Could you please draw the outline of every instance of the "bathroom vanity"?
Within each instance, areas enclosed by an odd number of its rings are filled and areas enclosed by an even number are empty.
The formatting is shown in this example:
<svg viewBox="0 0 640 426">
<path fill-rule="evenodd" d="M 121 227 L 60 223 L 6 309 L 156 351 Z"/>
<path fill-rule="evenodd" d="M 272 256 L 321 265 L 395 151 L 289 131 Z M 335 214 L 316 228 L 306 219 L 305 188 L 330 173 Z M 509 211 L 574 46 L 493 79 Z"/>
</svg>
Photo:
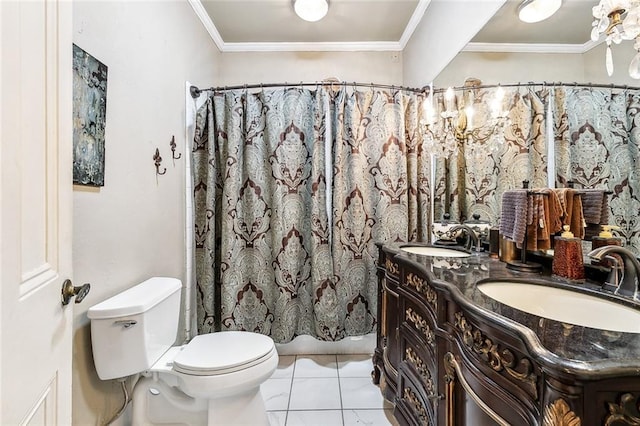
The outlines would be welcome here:
<svg viewBox="0 0 640 426">
<path fill-rule="evenodd" d="M 494 425 L 640 425 L 640 332 L 608 331 L 602 328 L 580 326 L 519 310 L 486 295 L 478 287 L 485 282 L 533 283 L 551 288 L 564 287 L 572 283 L 540 274 L 524 273 L 507 269 L 504 263 L 483 254 L 464 257 L 449 257 L 438 251 L 424 255 L 403 251 L 400 244 L 379 246 L 378 280 L 379 285 L 377 347 L 373 358 L 374 366 L 373 379 L 379 386 L 384 397 L 395 405 L 394 416 L 401 425 L 473 426 Z M 577 293 L 599 294 L 598 286 L 584 283 L 577 286 Z M 640 308 L 631 302 L 620 299 L 616 303 L 626 303 L 633 316 Z M 567 305 L 579 305 L 581 300 L 568 298 Z"/>
</svg>

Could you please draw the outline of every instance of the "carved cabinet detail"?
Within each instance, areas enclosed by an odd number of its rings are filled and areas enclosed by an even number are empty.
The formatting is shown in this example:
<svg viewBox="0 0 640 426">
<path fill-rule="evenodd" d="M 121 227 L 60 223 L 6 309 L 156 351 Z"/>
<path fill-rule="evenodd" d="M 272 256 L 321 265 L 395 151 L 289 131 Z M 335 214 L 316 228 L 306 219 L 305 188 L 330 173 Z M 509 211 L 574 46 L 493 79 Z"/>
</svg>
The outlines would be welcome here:
<svg viewBox="0 0 640 426">
<path fill-rule="evenodd" d="M 522 327 L 509 328 L 510 323 L 500 319 L 485 306 L 479 310 L 469 298 L 478 279 L 488 277 L 492 270 L 500 270 L 500 265 L 482 268 L 483 258 L 472 259 L 474 263 L 458 265 L 454 270 L 437 272 L 428 260 L 401 254 L 397 248 L 379 245 L 378 279 L 379 289 L 377 344 L 374 354 L 374 381 L 379 384 L 384 397 L 395 405 L 394 416 L 402 426 L 492 426 L 496 425 L 575 426 L 595 426 L 640 425 L 640 369 L 629 368 L 622 373 L 599 376 L 597 372 L 570 369 L 576 363 L 570 359 L 564 365 L 558 353 L 548 354 L 538 341 L 531 340 L 532 333 L 520 332 L 526 327 L 534 332 L 546 332 L 545 322 L 535 321 L 541 328 L 531 327 L 532 322 Z M 558 339 L 567 339 L 559 327 Z M 622 347 L 625 342 L 623 338 L 618 344 Z M 593 340 L 584 339 L 590 346 Z"/>
</svg>

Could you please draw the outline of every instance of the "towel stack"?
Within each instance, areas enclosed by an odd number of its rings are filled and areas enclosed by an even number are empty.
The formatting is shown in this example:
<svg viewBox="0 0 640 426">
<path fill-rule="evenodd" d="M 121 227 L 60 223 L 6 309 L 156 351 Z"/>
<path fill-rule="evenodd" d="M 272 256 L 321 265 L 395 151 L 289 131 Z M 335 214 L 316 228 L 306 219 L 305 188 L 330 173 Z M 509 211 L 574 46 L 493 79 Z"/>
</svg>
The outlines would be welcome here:
<svg viewBox="0 0 640 426">
<path fill-rule="evenodd" d="M 548 189 L 529 190 L 519 190 L 504 191 L 502 198 L 500 230 L 502 237 L 515 242 L 518 248 L 522 248 L 526 236 L 526 250 L 545 250 L 551 248 L 552 243 L 551 236 L 562 229 L 562 223 L 560 217 L 562 209 L 558 198 L 554 192 Z"/>
<path fill-rule="evenodd" d="M 585 234 L 585 223 L 583 213 L 583 207 L 581 195 L 577 190 L 569 188 L 553 189 L 558 197 L 561 209 L 561 219 L 563 225 L 569 225 L 571 232 L 578 238 L 583 239 Z"/>
<path fill-rule="evenodd" d="M 529 215 L 531 219 L 528 224 L 527 229 L 527 250 L 549 250 L 552 246 L 552 240 L 551 236 L 562 229 L 562 224 L 560 216 L 561 207 L 557 195 L 549 189 L 539 189 L 529 196 L 529 203 L 531 211 Z"/>
<path fill-rule="evenodd" d="M 601 224 L 608 224 L 609 218 L 609 206 L 607 194 L 604 190 L 590 189 L 585 189 L 580 191 L 582 195 L 583 214 L 586 225 L 585 232 L 585 238 L 589 239 L 599 234 Z"/>
<path fill-rule="evenodd" d="M 576 190 L 571 188 L 549 189 L 544 188 L 535 190 L 519 189 L 505 191 L 502 196 L 501 209 L 500 234 L 508 240 L 515 242 L 518 248 L 522 248 L 526 235 L 526 249 L 531 251 L 551 249 L 553 242 L 551 236 L 562 230 L 563 225 L 568 225 L 570 232 L 580 239 L 585 239 L 585 227 L 588 236 L 598 235 L 599 225 L 608 222 L 609 210 L 607 195 L 603 190 Z"/>
</svg>

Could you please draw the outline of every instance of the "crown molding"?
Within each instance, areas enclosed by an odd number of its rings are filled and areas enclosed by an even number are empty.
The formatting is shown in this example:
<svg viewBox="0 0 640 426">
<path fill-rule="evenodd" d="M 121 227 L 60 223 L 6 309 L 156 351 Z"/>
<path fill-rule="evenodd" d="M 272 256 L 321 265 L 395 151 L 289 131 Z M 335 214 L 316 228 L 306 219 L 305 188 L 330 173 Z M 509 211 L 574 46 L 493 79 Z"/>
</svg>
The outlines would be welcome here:
<svg viewBox="0 0 640 426">
<path fill-rule="evenodd" d="M 402 51 L 421 20 L 431 0 L 420 0 L 412 16 L 399 41 L 395 42 L 385 41 L 363 42 L 266 42 L 244 43 L 228 43 L 224 41 L 205 9 L 200 0 L 187 0 L 216 45 L 220 52 L 281 52 L 304 51 Z"/>
<path fill-rule="evenodd" d="M 417 27 L 420 23 L 431 1 L 432 0 L 420 0 L 405 29 L 399 41 L 399 44 L 401 48 L 400 50 L 404 49 L 414 32 Z"/>
<path fill-rule="evenodd" d="M 380 51 L 403 51 L 400 42 L 300 42 L 275 42 L 271 43 L 225 43 L 222 52 L 281 52 L 304 51 Z"/>
<path fill-rule="evenodd" d="M 205 9 L 200 0 L 187 0 L 216 45 L 220 52 L 282 52 L 305 51 L 332 51 L 336 52 L 365 51 L 402 51 L 410 39 L 423 17 L 432 0 L 420 0 L 405 29 L 399 41 L 395 42 L 384 41 L 372 42 L 267 42 L 245 43 L 225 43 Z M 462 51 L 467 52 L 520 53 L 567 53 L 580 54 L 585 53 L 601 43 L 603 41 L 589 41 L 583 44 L 558 44 L 498 43 L 468 43 Z"/>
<path fill-rule="evenodd" d="M 468 43 L 462 51 L 467 52 L 478 52 L 511 53 L 557 53 L 582 54 L 587 52 L 603 42 L 590 40 L 582 44 L 562 44 L 540 43 L 537 44 L 523 43 Z"/>
<path fill-rule="evenodd" d="M 205 9 L 200 0 L 187 0 L 200 20 L 205 28 L 220 51 L 224 51 L 224 47 L 225 43 L 221 36 Z"/>
</svg>

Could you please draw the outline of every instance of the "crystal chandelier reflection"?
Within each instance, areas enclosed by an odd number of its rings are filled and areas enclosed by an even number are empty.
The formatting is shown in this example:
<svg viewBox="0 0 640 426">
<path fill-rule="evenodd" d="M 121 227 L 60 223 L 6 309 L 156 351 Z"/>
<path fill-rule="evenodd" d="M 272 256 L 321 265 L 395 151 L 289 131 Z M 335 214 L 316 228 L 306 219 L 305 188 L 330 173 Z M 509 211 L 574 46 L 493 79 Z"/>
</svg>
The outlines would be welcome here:
<svg viewBox="0 0 640 426">
<path fill-rule="evenodd" d="M 449 87 L 445 93 L 441 112 L 438 116 L 432 90 L 425 103 L 424 114 L 422 122 L 424 149 L 438 158 L 446 158 L 456 153 L 460 143 L 467 143 L 467 147 L 472 158 L 486 156 L 499 150 L 504 140 L 503 135 L 505 127 L 508 121 L 508 111 L 503 108 L 504 91 L 500 86 L 496 89 L 494 97 L 490 104 L 490 117 L 482 117 L 478 120 L 474 120 L 476 113 L 472 96 L 473 86 L 467 89 L 468 85 L 464 90 L 470 90 L 467 94 L 466 107 L 458 108 L 453 88 Z M 480 84 L 478 80 L 474 80 L 476 85 Z M 483 123 L 478 126 L 476 122 Z"/>
<path fill-rule="evenodd" d="M 636 79 L 640 78 L 640 36 L 640 0 L 600 0 L 599 4 L 593 7 L 593 12 L 594 20 L 592 26 L 591 39 L 596 42 L 604 33 L 607 46 L 605 61 L 608 75 L 612 77 L 613 71 L 613 63 L 611 47 L 611 43 L 619 44 L 624 40 L 635 40 L 634 44 L 634 48 L 637 52 L 630 64 L 629 69 L 629 74 L 632 78 Z"/>
<path fill-rule="evenodd" d="M 424 105 L 423 127 L 424 145 L 425 150 L 439 158 L 446 158 L 453 154 L 457 149 L 458 142 L 455 136 L 455 128 L 454 121 L 458 116 L 458 112 L 453 106 L 455 94 L 450 86 L 445 95 L 445 109 L 441 112 L 439 117 L 437 117 L 437 109 L 434 102 L 433 90 L 430 91 L 429 97 Z"/>
</svg>

